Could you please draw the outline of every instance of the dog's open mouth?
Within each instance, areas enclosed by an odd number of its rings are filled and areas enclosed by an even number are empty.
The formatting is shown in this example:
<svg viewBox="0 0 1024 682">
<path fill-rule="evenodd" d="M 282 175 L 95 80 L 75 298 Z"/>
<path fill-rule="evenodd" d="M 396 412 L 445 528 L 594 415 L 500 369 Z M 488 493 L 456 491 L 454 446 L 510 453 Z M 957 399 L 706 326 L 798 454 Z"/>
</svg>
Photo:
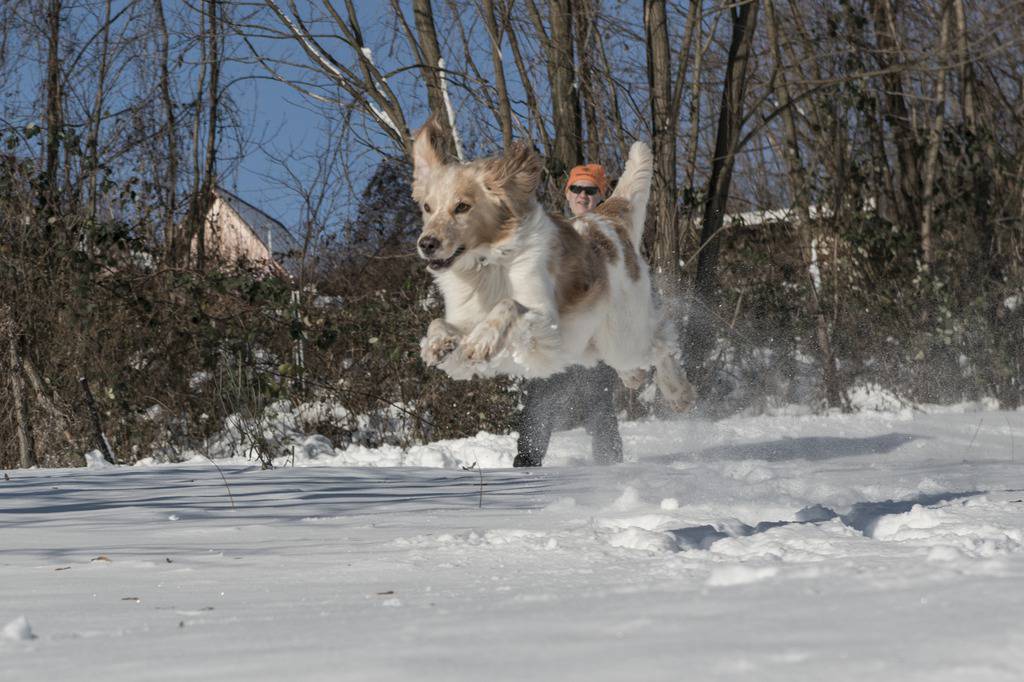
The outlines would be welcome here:
<svg viewBox="0 0 1024 682">
<path fill-rule="evenodd" d="M 443 270 L 449 267 L 465 250 L 465 246 L 459 246 L 451 256 L 445 259 L 432 259 L 428 261 L 428 268 L 436 271 Z"/>
</svg>

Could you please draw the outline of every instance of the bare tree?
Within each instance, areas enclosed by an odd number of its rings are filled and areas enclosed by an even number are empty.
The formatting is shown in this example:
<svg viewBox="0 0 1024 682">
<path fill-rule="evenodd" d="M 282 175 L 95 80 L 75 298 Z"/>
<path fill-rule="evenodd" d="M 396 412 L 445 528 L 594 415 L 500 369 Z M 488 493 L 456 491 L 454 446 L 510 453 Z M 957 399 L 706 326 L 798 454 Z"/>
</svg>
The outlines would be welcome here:
<svg viewBox="0 0 1024 682">
<path fill-rule="evenodd" d="M 15 410 L 15 418 L 17 431 L 20 466 L 27 468 L 36 465 L 35 444 L 29 413 L 28 398 L 25 385 L 22 336 L 17 329 L 8 306 L 3 306 L 0 310 L 4 317 L 0 319 L 3 332 L 3 337 L 7 344 L 10 376 L 10 383 Z"/>
<path fill-rule="evenodd" d="M 537 37 L 543 47 L 550 89 L 552 118 L 554 133 L 547 161 L 549 174 L 555 178 L 563 178 L 570 168 L 583 162 L 581 113 L 578 92 L 574 85 L 576 81 L 573 28 L 573 13 L 570 0 L 549 0 L 548 25 L 546 29 L 540 12 L 534 0 L 527 0 L 527 4 Z"/>
<path fill-rule="evenodd" d="M 667 10 L 665 0 L 644 0 L 644 23 L 646 39 L 652 146 L 655 160 L 655 170 L 652 189 L 651 223 L 654 227 L 651 259 L 657 278 L 659 288 L 673 296 L 680 295 L 681 277 L 680 221 L 677 213 L 678 205 L 677 160 L 679 120 L 688 58 L 696 24 L 698 3 L 691 3 L 678 57 L 678 74 L 673 78 Z"/>
<path fill-rule="evenodd" d="M 883 77 L 884 91 L 881 95 L 881 108 L 885 121 L 893 130 L 893 142 L 897 150 L 899 189 L 897 193 L 897 207 L 902 225 L 916 226 L 922 224 L 920 199 L 923 195 L 919 162 L 923 146 L 921 142 L 918 128 L 914 125 L 912 109 L 909 105 L 904 82 L 906 70 L 903 66 L 903 51 L 899 38 L 897 7 L 889 0 L 868 0 L 873 12 L 874 30 L 877 41 L 874 53 Z"/>
<path fill-rule="evenodd" d="M 354 6 L 348 1 L 344 17 L 329 0 L 324 4 L 338 38 L 352 53 L 352 61 L 347 61 L 334 54 L 308 26 L 306 20 L 297 14 L 297 9 L 292 5 L 293 13 L 286 12 L 276 0 L 265 0 L 266 5 L 279 22 L 281 29 L 277 32 L 295 43 L 317 72 L 328 79 L 332 87 L 344 94 L 349 99 L 343 100 L 292 83 L 278 70 L 285 65 L 260 56 L 257 50 L 252 48 L 262 62 L 278 80 L 294 85 L 297 89 L 322 102 L 333 102 L 347 108 L 353 108 L 376 123 L 379 130 L 411 159 L 411 140 L 403 105 L 374 58 L 372 49 L 364 41 L 362 28 Z"/>
<path fill-rule="evenodd" d="M 774 0 L 766 0 L 767 19 L 766 24 L 770 44 L 775 60 L 772 80 L 783 126 L 783 142 L 780 146 L 785 163 L 793 195 L 793 220 L 798 235 L 800 252 L 807 278 L 810 295 L 806 300 L 808 314 L 814 322 L 818 360 L 822 368 L 826 402 L 829 407 L 845 407 L 843 391 L 840 385 L 835 355 L 832 349 L 831 332 L 823 306 L 821 287 L 815 274 L 816 265 L 813 260 L 814 241 L 812 226 L 816 217 L 811 215 L 811 193 L 808 179 L 810 174 L 803 163 L 797 122 L 788 80 L 788 70 L 784 61 Z"/>
<path fill-rule="evenodd" d="M 687 330 L 687 345 L 691 374 L 699 385 L 706 383 L 702 365 L 715 341 L 719 301 L 717 266 L 721 240 L 720 236 L 730 191 L 733 169 L 744 118 L 743 111 L 748 66 L 750 61 L 759 4 L 758 0 L 750 0 L 731 8 L 732 34 L 725 74 L 714 149 L 703 217 L 694 293 L 695 308 L 692 312 Z"/>
<path fill-rule="evenodd" d="M 933 230 L 936 208 L 936 187 L 940 147 L 946 115 L 947 79 L 949 52 L 951 1 L 942 2 L 940 27 L 936 52 L 939 63 L 936 68 L 934 92 L 934 112 L 928 131 L 923 168 L 920 235 L 923 264 L 930 269 L 934 266 L 935 250 Z"/>
<path fill-rule="evenodd" d="M 673 111 L 673 100 L 668 25 L 665 0 L 644 0 L 644 20 L 647 50 L 647 70 L 650 95 L 652 142 L 655 164 L 652 188 L 652 221 L 655 226 L 651 258 L 659 288 L 664 289 L 670 286 L 676 289 L 680 270 L 679 236 L 676 224 L 677 185 L 676 180 L 677 155 L 676 126 L 677 112 Z"/>
<path fill-rule="evenodd" d="M 482 0 L 482 14 L 490 43 L 492 62 L 495 80 L 495 92 L 497 100 L 498 116 L 502 132 L 503 147 L 507 148 L 512 144 L 513 136 L 512 111 L 505 74 L 504 62 L 502 56 L 502 43 L 505 21 L 499 26 L 494 0 Z"/>
<path fill-rule="evenodd" d="M 63 130 L 63 100 L 60 47 L 62 23 L 61 19 L 62 5 L 61 0 L 48 0 L 46 12 L 47 33 L 46 89 L 46 122 L 47 126 L 44 194 L 46 204 L 51 211 L 56 209 L 58 193 L 58 166 L 60 159 L 61 138 Z"/>
<path fill-rule="evenodd" d="M 92 118 L 86 144 L 88 154 L 90 215 L 95 216 L 99 200 L 97 185 L 100 167 L 99 159 L 100 153 L 100 130 L 104 115 L 105 94 L 108 83 L 108 72 L 110 57 L 110 30 L 112 21 L 112 0 L 106 0 L 103 20 L 101 26 L 100 54 L 95 95 Z"/>
<path fill-rule="evenodd" d="M 177 200 L 177 185 L 179 177 L 179 153 L 176 106 L 172 93 L 172 79 L 170 57 L 170 35 L 165 17 L 163 0 L 153 0 L 153 14 L 158 44 L 158 65 L 160 101 L 163 109 L 164 121 L 162 128 L 166 142 L 167 168 L 162 182 L 164 195 L 164 220 L 163 227 L 165 243 L 165 253 L 173 261 L 181 256 L 181 236 L 176 228 Z"/>
<path fill-rule="evenodd" d="M 421 54 L 421 70 L 426 84 L 430 110 L 441 127 L 442 133 L 442 140 L 447 147 L 447 154 L 453 157 L 455 153 L 454 122 L 451 118 L 445 92 L 443 60 L 438 41 L 431 0 L 413 0 L 413 8 L 419 41 L 411 46 Z"/>
</svg>

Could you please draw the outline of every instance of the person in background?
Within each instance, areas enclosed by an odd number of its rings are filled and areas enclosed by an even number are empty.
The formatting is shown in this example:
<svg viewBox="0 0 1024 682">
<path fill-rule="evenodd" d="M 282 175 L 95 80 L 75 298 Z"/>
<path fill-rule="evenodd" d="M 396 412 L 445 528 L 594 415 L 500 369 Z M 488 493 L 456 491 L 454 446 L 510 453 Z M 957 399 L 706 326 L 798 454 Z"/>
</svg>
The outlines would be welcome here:
<svg viewBox="0 0 1024 682">
<path fill-rule="evenodd" d="M 544 379 L 528 381 L 525 388 L 525 403 L 520 421 L 516 455 L 513 467 L 541 466 L 547 451 L 552 432 L 556 427 L 567 428 L 582 424 L 591 436 L 591 449 L 594 461 L 601 465 L 622 462 L 622 444 L 613 400 L 614 388 L 618 379 L 616 371 L 601 362 L 595 367 L 572 366 L 563 372 Z M 596 207 L 607 197 L 609 184 L 603 167 L 597 163 L 573 167 L 565 187 L 565 200 L 574 217 L 581 217 Z"/>
</svg>

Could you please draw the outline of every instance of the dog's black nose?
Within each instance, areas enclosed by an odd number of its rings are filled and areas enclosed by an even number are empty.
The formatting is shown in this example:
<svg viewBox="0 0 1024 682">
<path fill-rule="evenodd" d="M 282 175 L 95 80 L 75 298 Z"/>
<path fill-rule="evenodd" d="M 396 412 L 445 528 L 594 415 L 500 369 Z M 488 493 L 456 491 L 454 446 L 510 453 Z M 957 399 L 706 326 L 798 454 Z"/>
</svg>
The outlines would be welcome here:
<svg viewBox="0 0 1024 682">
<path fill-rule="evenodd" d="M 419 248 L 423 254 L 428 257 L 432 255 L 440 246 L 440 241 L 436 237 L 430 236 L 423 236 L 418 241 Z"/>
</svg>

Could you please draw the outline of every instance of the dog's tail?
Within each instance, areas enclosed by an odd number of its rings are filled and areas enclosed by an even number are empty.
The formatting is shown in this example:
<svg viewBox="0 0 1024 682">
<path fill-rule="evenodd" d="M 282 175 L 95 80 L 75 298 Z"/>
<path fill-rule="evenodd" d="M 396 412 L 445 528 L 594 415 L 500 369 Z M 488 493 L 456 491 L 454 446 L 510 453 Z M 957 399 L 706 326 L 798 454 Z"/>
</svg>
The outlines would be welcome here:
<svg viewBox="0 0 1024 682">
<path fill-rule="evenodd" d="M 653 156 L 649 146 L 642 142 L 638 141 L 631 146 L 624 170 L 610 199 L 623 199 L 629 202 L 630 236 L 634 245 L 640 245 L 642 237 L 650 192 L 653 169 Z"/>
</svg>

